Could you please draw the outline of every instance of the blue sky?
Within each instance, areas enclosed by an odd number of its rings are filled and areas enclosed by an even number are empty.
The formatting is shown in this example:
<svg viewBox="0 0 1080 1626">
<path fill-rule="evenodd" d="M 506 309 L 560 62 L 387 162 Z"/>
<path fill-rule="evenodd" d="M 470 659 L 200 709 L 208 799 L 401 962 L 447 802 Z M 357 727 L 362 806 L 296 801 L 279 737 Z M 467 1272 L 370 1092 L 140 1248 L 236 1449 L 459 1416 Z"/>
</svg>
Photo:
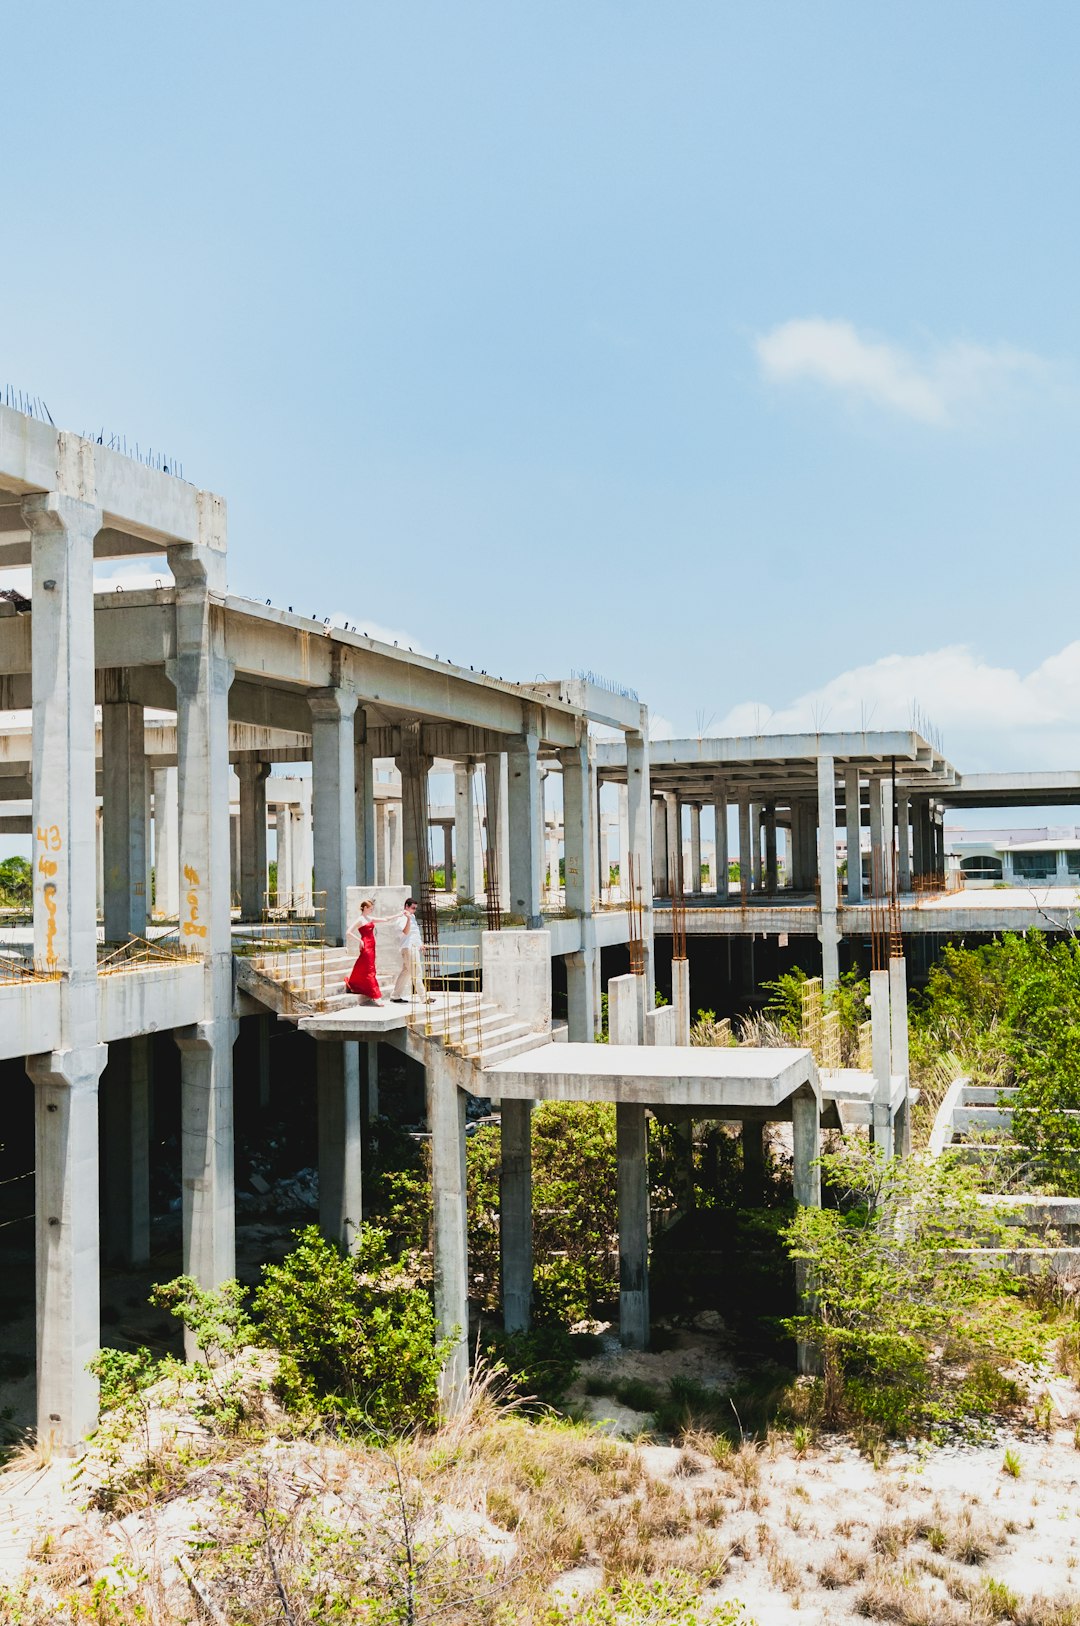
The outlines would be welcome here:
<svg viewBox="0 0 1080 1626">
<path fill-rule="evenodd" d="M 121 432 L 182 459 L 186 476 L 227 496 L 233 589 L 404 635 L 427 650 L 524 680 L 586 666 L 633 685 L 674 731 L 905 722 L 916 699 L 961 767 L 1073 766 L 1077 755 L 1080 459 L 1080 257 L 1075 160 L 1080 147 L 1080 10 L 1071 3 L 754 3 L 335 4 L 26 5 L 1 0 L 6 144 L 0 264 L 0 379 L 44 397 L 59 424 Z"/>
</svg>

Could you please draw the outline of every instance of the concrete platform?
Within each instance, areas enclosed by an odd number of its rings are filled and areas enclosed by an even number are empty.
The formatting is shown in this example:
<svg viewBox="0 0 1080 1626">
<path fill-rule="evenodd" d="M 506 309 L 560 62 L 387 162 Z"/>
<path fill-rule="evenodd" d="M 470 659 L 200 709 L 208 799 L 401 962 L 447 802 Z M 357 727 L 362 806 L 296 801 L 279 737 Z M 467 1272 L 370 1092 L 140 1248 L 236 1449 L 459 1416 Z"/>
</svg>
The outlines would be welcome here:
<svg viewBox="0 0 1080 1626">
<path fill-rule="evenodd" d="M 331 1012 L 300 1018 L 297 1024 L 300 1030 L 309 1033 L 312 1037 L 339 1040 L 373 1038 L 403 1029 L 407 1026 L 413 1009 L 410 1005 L 387 1003 L 382 1007 L 357 1003 Z M 418 1003 L 415 1010 L 422 1010 Z"/>
<path fill-rule="evenodd" d="M 622 1046 L 554 1042 L 490 1068 L 491 1093 L 504 1099 L 630 1102 L 648 1106 L 686 1106 L 700 1108 L 705 1115 L 718 1108 L 778 1108 L 807 1084 L 820 1103 L 821 1094 L 817 1070 L 810 1051 L 790 1048 L 756 1050 L 739 1048 Z"/>
</svg>

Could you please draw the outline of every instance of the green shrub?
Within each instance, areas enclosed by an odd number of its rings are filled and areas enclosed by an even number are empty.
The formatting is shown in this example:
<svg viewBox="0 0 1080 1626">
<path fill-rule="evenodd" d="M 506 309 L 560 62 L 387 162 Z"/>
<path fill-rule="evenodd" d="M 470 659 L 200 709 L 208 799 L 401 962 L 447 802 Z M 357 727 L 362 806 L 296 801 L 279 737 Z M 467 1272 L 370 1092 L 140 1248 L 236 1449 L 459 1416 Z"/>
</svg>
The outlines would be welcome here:
<svg viewBox="0 0 1080 1626">
<path fill-rule="evenodd" d="M 522 1396 L 535 1399 L 553 1406 L 561 1403 L 577 1375 L 579 1357 L 575 1338 L 562 1327 L 555 1325 L 540 1325 L 527 1332 L 507 1333 L 498 1328 L 487 1329 L 485 1347 L 506 1369 L 514 1386 Z"/>
<path fill-rule="evenodd" d="M 297 1232 L 297 1246 L 279 1266 L 266 1266 L 253 1305 L 263 1337 L 281 1353 L 280 1392 L 285 1404 L 299 1411 L 314 1411 L 346 1430 L 399 1432 L 432 1424 L 437 1414 L 439 1372 L 448 1344 L 438 1341 L 430 1298 L 389 1254 L 386 1233 L 371 1226 L 362 1228 L 356 1254 L 350 1256 L 327 1241 L 314 1225 Z"/>
<path fill-rule="evenodd" d="M 895 1435 L 1002 1411 L 1015 1403 L 1015 1390 L 1002 1375 L 1003 1366 L 1041 1356 L 1049 1331 L 1020 1299 L 1020 1283 L 1006 1271 L 983 1269 L 970 1253 L 972 1247 L 1001 1246 L 1008 1233 L 1003 1218 L 979 1201 L 977 1172 L 946 1157 L 932 1162 L 886 1157 L 856 1141 L 821 1159 L 825 1182 L 838 1202 L 836 1207 L 800 1210 L 784 1232 L 792 1257 L 806 1266 L 812 1291 L 808 1312 L 784 1323 L 790 1332 L 819 1351 L 823 1368 L 823 1411 L 828 1423 L 859 1418 Z"/>
</svg>

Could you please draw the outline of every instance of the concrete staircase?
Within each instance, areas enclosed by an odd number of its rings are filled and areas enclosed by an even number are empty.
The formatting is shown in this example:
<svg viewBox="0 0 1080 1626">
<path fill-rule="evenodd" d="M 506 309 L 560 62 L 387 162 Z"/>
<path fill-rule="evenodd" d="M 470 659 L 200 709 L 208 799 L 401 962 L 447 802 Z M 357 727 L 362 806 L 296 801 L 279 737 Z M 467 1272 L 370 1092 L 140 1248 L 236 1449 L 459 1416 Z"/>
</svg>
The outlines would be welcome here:
<svg viewBox="0 0 1080 1626">
<path fill-rule="evenodd" d="M 361 1004 L 342 987 L 356 956 L 349 948 L 320 947 L 305 950 L 234 959 L 237 987 L 285 1020 L 297 1021 L 309 1033 L 316 1026 L 322 1037 L 362 1038 L 375 1036 L 372 1019 L 377 1011 L 386 1018 L 378 1026 L 405 1031 L 409 1040 L 437 1040 L 446 1050 L 482 1070 L 549 1042 L 549 1033 L 540 1032 L 482 993 L 449 991 L 436 988 L 427 1003 L 415 999 L 407 1007 L 389 1004 L 382 1009 Z M 354 1032 L 350 1013 L 359 1013 Z"/>
<path fill-rule="evenodd" d="M 436 995 L 431 1006 L 416 1010 L 410 1017 L 409 1028 L 416 1035 L 437 1039 L 448 1051 L 465 1057 L 482 1071 L 547 1043 L 547 1035 L 539 1033 L 492 1001 L 481 997 L 479 1003 L 467 998 L 456 1004 L 452 995 L 448 1001 Z"/>
<path fill-rule="evenodd" d="M 344 1009 L 356 1003 L 355 996 L 346 993 L 343 984 L 357 956 L 351 949 L 319 946 L 301 951 L 283 952 L 254 956 L 236 956 L 234 960 L 237 987 L 255 998 L 282 1017 L 291 1018 Z"/>
<path fill-rule="evenodd" d="M 1025 1154 L 1012 1138 L 1014 1087 L 975 1086 L 965 1077 L 955 1079 L 939 1107 L 929 1145 L 930 1156 L 950 1153 L 981 1168 L 991 1189 L 982 1200 L 1001 1210 L 1009 1226 L 1016 1228 L 1017 1244 L 1005 1249 L 978 1249 L 978 1257 L 990 1265 L 1008 1264 L 1014 1271 L 1074 1278 L 1080 1275 L 1080 1200 L 1023 1193 L 1002 1195 L 991 1188 L 1006 1182 Z"/>
</svg>

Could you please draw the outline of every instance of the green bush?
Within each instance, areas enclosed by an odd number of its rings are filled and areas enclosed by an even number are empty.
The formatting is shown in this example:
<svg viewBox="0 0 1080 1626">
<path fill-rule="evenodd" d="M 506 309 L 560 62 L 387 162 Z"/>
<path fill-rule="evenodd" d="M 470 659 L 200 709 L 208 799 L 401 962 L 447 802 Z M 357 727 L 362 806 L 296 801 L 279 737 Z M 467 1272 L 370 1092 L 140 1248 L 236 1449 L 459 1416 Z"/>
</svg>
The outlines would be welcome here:
<svg viewBox="0 0 1080 1626">
<path fill-rule="evenodd" d="M 366 1225 L 361 1232 L 357 1252 L 352 1256 L 328 1242 L 314 1225 L 297 1232 L 297 1246 L 280 1265 L 264 1267 L 263 1282 L 252 1303 L 263 1336 L 281 1355 L 279 1386 L 282 1399 L 292 1409 L 317 1412 L 345 1430 L 400 1432 L 433 1424 L 437 1414 L 439 1373 L 448 1345 L 438 1340 L 431 1300 L 389 1253 L 386 1232 Z"/>
<path fill-rule="evenodd" d="M 977 1172 L 952 1160 L 890 1159 L 856 1141 L 821 1159 L 825 1180 L 838 1206 L 800 1210 L 784 1232 L 791 1255 L 807 1269 L 811 1296 L 807 1312 L 784 1323 L 789 1331 L 819 1351 L 823 1369 L 823 1411 L 829 1424 L 861 1419 L 891 1434 L 909 1433 L 989 1415 L 1013 1405 L 1016 1393 L 1001 1371 L 1012 1362 L 1040 1357 L 1049 1336 L 1037 1313 L 1020 1302 L 1020 1283 L 1006 1271 L 983 1268 L 969 1251 L 976 1246 L 1001 1246 L 1008 1236 L 1003 1218 L 979 1201 Z"/>
<path fill-rule="evenodd" d="M 19 856 L 12 856 L 0 862 L 0 907 L 24 909 L 28 909 L 32 903 L 33 871 L 29 860 Z"/>
</svg>

